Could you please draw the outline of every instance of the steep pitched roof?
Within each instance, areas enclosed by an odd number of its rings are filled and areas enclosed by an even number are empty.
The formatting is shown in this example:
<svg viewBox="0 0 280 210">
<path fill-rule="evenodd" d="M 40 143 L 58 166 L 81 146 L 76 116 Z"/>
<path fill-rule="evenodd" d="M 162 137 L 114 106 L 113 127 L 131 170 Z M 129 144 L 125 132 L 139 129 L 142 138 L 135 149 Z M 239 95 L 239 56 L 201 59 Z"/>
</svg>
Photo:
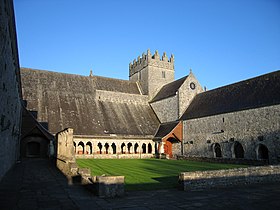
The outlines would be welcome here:
<svg viewBox="0 0 280 210">
<path fill-rule="evenodd" d="M 171 97 L 176 95 L 176 93 L 181 86 L 184 82 L 188 76 L 186 76 L 177 80 L 167 84 L 163 86 L 153 99 L 150 101 L 151 103 L 154 102 L 167 98 Z"/>
<path fill-rule="evenodd" d="M 22 81 L 23 97 L 27 102 L 27 109 L 38 112 L 38 121 L 48 122 L 48 128 L 51 133 L 56 133 L 66 128 L 70 127 L 74 129 L 74 134 L 79 135 L 108 135 L 112 134 L 127 135 L 154 135 L 159 123 L 157 118 L 148 104 L 138 103 L 129 103 L 115 102 L 108 100 L 98 100 L 96 96 L 96 90 L 105 90 L 113 93 L 120 93 L 133 94 L 132 97 L 141 97 L 136 83 L 128 81 L 99 77 L 90 77 L 60 73 L 22 68 L 21 71 Z"/>
<path fill-rule="evenodd" d="M 181 118 L 181 120 L 185 120 L 209 116 L 219 114 L 232 112 L 267 106 L 278 104 L 280 104 L 280 71 L 276 71 L 271 73 L 236 83 L 212 90 L 204 92 L 199 94 L 195 97 L 190 105 Z"/>
<path fill-rule="evenodd" d="M 169 122 L 160 124 L 160 125 L 155 135 L 155 139 L 158 139 L 156 138 L 160 139 L 166 136 L 167 135 L 178 125 L 179 121 L 175 121 L 173 122 Z"/>
</svg>

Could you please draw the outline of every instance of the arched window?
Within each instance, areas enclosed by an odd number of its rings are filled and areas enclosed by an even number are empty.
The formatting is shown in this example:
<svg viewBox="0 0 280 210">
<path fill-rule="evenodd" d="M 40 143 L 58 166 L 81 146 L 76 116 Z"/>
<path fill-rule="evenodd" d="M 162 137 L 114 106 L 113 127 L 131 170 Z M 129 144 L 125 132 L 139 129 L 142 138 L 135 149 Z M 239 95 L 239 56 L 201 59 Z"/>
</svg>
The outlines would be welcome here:
<svg viewBox="0 0 280 210">
<path fill-rule="evenodd" d="M 112 143 L 111 147 L 112 147 L 113 154 L 116 154 L 116 147 L 115 143 Z"/>
<path fill-rule="evenodd" d="M 129 142 L 127 146 L 128 151 L 129 155 L 131 153 L 132 143 Z"/>
<path fill-rule="evenodd" d="M 125 154 L 125 143 L 122 143 L 121 146 L 121 153 L 124 154 Z"/>
<path fill-rule="evenodd" d="M 222 155 L 220 144 L 216 143 L 215 143 L 213 148 L 214 150 L 214 157 L 218 158 L 223 156 Z"/>
<path fill-rule="evenodd" d="M 148 153 L 151 154 L 152 152 L 152 146 L 150 142 L 148 145 Z"/>
<path fill-rule="evenodd" d="M 144 142 L 142 145 L 142 153 L 144 153 L 145 155 L 146 151 L 146 144 Z"/>
<path fill-rule="evenodd" d="M 244 150 L 242 145 L 240 144 L 242 143 L 236 142 L 234 144 L 234 154 L 235 158 L 244 158 Z"/>
<path fill-rule="evenodd" d="M 77 153 L 80 154 L 84 154 L 84 143 L 83 142 L 79 142 L 78 145 L 78 149 Z"/>
<path fill-rule="evenodd" d="M 108 154 L 109 152 L 108 153 L 109 148 L 109 144 L 107 143 L 105 143 L 104 147 L 105 145 L 105 153 Z"/>
<path fill-rule="evenodd" d="M 137 142 L 134 146 L 134 153 L 137 154 L 138 152 L 138 150 L 139 146 Z"/>
<path fill-rule="evenodd" d="M 263 159 L 268 160 L 269 158 L 269 153 L 268 149 L 265 145 L 261 144 L 259 144 L 257 148 L 257 159 Z"/>
<path fill-rule="evenodd" d="M 98 146 L 99 150 L 98 153 L 101 154 L 102 154 L 102 144 L 99 142 L 97 146 Z"/>
<path fill-rule="evenodd" d="M 92 154 L 92 143 L 91 142 L 87 142 L 86 145 L 86 154 Z"/>
</svg>

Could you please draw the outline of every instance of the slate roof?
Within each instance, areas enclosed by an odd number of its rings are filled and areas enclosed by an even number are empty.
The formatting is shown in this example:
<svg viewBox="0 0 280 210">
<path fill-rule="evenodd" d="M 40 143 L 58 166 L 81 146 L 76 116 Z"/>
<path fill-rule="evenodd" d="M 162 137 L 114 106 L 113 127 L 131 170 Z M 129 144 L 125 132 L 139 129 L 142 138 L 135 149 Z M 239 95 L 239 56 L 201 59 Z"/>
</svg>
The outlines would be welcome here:
<svg viewBox="0 0 280 210">
<path fill-rule="evenodd" d="M 102 90 L 120 92 L 130 94 L 140 95 L 137 84 L 129 81 L 99 77 L 95 76 L 91 77 L 75 75 L 46 71 L 21 68 L 21 72 L 23 95 L 23 99 L 27 100 L 27 109 L 38 112 L 38 121 L 48 122 L 49 131 L 54 134 L 66 128 L 70 127 L 74 129 L 74 135 L 107 135 L 111 134 L 128 135 L 153 135 L 160 123 L 148 103 L 146 105 L 134 103 L 125 103 L 96 100 L 96 90 Z"/>
<path fill-rule="evenodd" d="M 157 139 L 161 139 L 167 135 L 178 125 L 179 121 L 175 121 L 173 122 L 169 122 L 160 124 L 160 126 L 159 126 L 157 131 L 154 137 L 155 139 L 159 138 Z"/>
<path fill-rule="evenodd" d="M 190 105 L 182 116 L 180 120 L 185 120 L 192 119 L 226 113 L 250 109 L 255 108 L 268 106 L 273 105 L 280 104 L 280 71 L 276 71 L 271 73 L 236 83 L 212 90 L 200 93 L 195 97 Z"/>
<path fill-rule="evenodd" d="M 188 76 L 186 76 L 177 80 L 167 84 L 163 86 L 154 98 L 150 101 L 151 103 L 167 98 L 172 97 L 170 96 L 175 96 L 178 90 L 184 82 Z"/>
<path fill-rule="evenodd" d="M 21 138 L 23 138 L 29 135 L 34 133 L 36 129 L 39 130 L 40 135 L 42 135 L 48 139 L 49 140 L 54 139 L 54 136 L 47 131 L 34 117 L 23 105 L 22 110 L 22 119 L 21 134 Z"/>
</svg>

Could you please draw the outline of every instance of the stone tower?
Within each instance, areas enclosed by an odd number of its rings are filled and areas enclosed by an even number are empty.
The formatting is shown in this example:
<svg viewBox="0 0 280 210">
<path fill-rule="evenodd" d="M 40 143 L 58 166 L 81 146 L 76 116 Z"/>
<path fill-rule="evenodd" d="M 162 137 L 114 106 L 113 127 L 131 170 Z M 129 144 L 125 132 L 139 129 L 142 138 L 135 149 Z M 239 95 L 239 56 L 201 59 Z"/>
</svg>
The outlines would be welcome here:
<svg viewBox="0 0 280 210">
<path fill-rule="evenodd" d="M 141 58 L 139 55 L 136 62 L 135 58 L 133 62 L 129 64 L 129 80 L 134 82 L 138 82 L 141 88 L 144 95 L 148 95 L 150 100 L 159 90 L 162 86 L 173 81 L 174 81 L 174 58 L 173 54 L 169 59 L 164 51 L 163 55 L 161 59 L 157 50 L 153 56 L 150 51 L 151 50 L 147 50 L 147 54 L 143 53 Z"/>
</svg>

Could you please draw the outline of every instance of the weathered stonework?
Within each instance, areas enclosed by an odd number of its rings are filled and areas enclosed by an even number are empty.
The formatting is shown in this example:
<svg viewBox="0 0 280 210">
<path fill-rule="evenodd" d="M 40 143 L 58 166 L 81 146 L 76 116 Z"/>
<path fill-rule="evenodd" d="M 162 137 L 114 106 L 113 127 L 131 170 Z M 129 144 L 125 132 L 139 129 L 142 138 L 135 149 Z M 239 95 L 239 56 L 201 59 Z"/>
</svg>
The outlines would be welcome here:
<svg viewBox="0 0 280 210">
<path fill-rule="evenodd" d="M 97 195 L 100 197 L 105 198 L 109 198 L 120 197 L 124 196 L 125 191 L 124 188 L 124 181 L 125 177 L 123 176 L 96 176 L 95 182 L 94 183 L 96 190 Z"/>
<path fill-rule="evenodd" d="M 198 80 L 197 80 L 192 72 L 191 71 L 186 80 L 181 86 L 178 91 L 178 114 L 179 118 L 182 116 L 185 111 L 192 101 L 195 96 L 199 93 L 203 92 L 203 89 L 200 84 Z M 192 86 L 193 85 L 195 86 Z"/>
<path fill-rule="evenodd" d="M 189 120 L 184 121 L 184 154 L 188 156 L 194 156 L 215 157 L 214 144 L 219 143 L 221 150 L 221 156 L 225 158 L 236 158 L 236 153 L 234 149 L 235 142 L 239 142 L 242 146 L 244 151 L 244 159 L 257 159 L 261 158 L 258 153 L 258 149 L 261 144 L 268 148 L 269 162 L 272 163 L 278 163 L 280 151 L 279 141 L 280 137 L 280 124 L 279 120 L 280 112 L 280 105 L 275 105 L 273 106 L 264 107 L 256 109 L 251 109 L 237 112 L 229 113 Z"/>
<path fill-rule="evenodd" d="M 14 164 L 19 156 L 19 138 L 20 134 L 21 112 L 21 88 L 19 70 L 19 65 L 17 45 L 13 4 L 13 0 L 9 0 L 5 1 L 0 1 L 0 140 L 1 144 L 0 151 L 0 181 L 4 175 Z"/>
<path fill-rule="evenodd" d="M 199 190 L 207 188 L 218 187 L 224 187 L 236 185 L 253 184 L 261 182 L 271 182 L 280 181 L 280 166 L 262 166 L 260 167 L 255 167 L 241 168 L 221 170 L 203 171 L 188 172 L 184 172 L 180 173 L 179 178 L 179 188 L 185 190 Z"/>
<path fill-rule="evenodd" d="M 161 123 L 170 122 L 178 120 L 179 115 L 178 110 L 178 95 L 174 95 L 176 96 L 171 97 L 158 101 L 151 103 L 151 106 L 157 115 Z"/>
<path fill-rule="evenodd" d="M 141 59 L 139 55 L 138 59 L 129 64 L 129 80 L 134 82 L 138 81 L 144 94 L 149 96 L 149 100 L 157 93 L 162 86 L 170 82 L 174 81 L 174 57 L 172 54 L 169 60 L 165 52 L 161 59 L 159 55 L 157 50 L 152 57 L 150 50 L 148 50 L 146 55 L 143 53 Z"/>
</svg>

